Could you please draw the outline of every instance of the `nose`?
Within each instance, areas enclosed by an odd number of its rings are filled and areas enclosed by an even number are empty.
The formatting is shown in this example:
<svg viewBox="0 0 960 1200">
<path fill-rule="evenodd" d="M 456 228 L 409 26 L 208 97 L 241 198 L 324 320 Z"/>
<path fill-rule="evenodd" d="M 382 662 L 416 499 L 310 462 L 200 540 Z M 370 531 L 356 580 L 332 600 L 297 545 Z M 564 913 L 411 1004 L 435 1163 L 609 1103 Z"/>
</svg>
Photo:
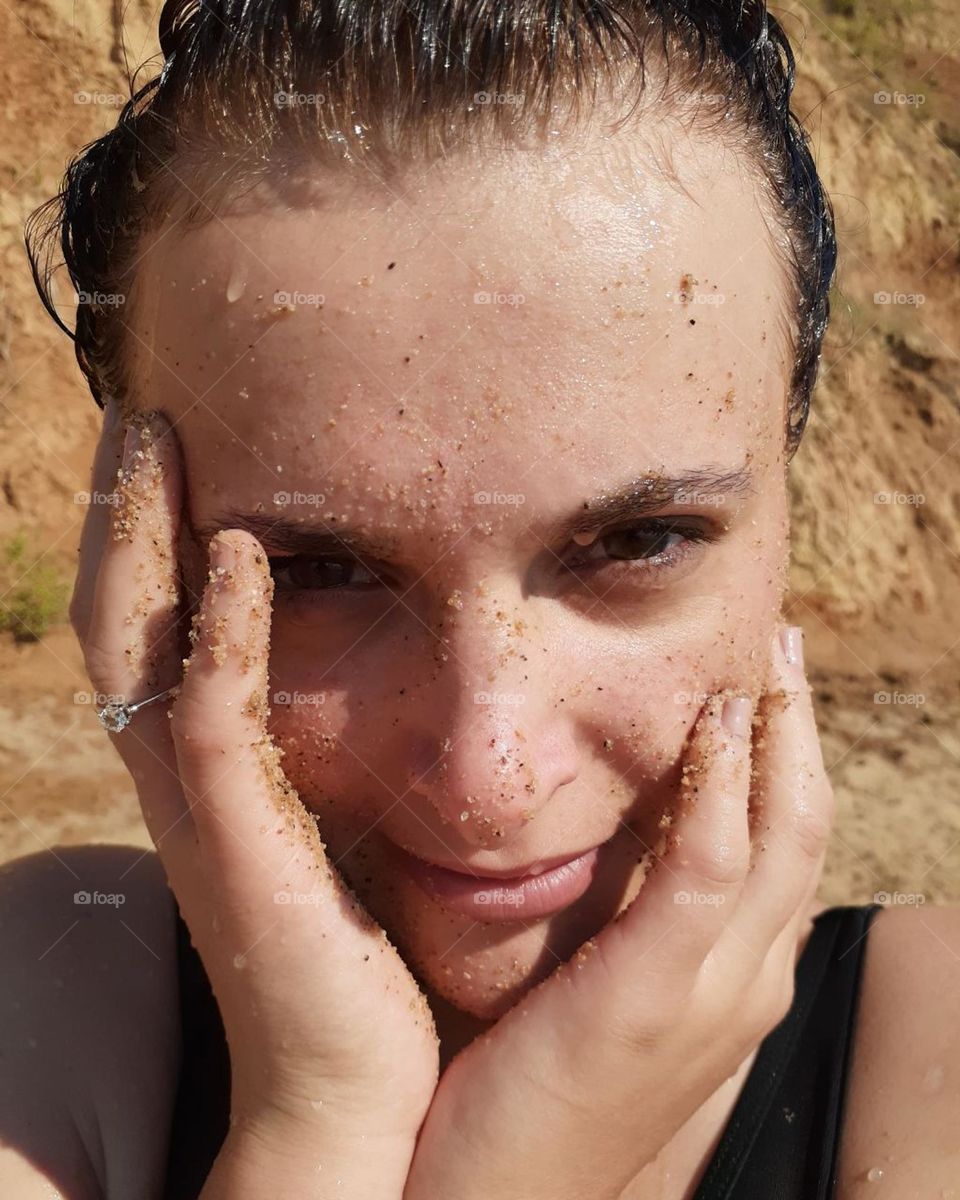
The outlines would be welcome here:
<svg viewBox="0 0 960 1200">
<path fill-rule="evenodd" d="M 499 636 L 491 637 L 489 626 L 470 630 L 464 622 L 446 641 L 448 657 L 440 673 L 425 690 L 416 728 L 412 732 L 407 769 L 408 804 L 418 796 L 430 804 L 446 825 L 456 828 L 458 838 L 474 847 L 496 848 L 507 843 L 545 808 L 559 788 L 577 778 L 576 751 L 569 723 L 546 677 L 537 680 L 530 672 L 534 655 L 503 654 Z"/>
</svg>

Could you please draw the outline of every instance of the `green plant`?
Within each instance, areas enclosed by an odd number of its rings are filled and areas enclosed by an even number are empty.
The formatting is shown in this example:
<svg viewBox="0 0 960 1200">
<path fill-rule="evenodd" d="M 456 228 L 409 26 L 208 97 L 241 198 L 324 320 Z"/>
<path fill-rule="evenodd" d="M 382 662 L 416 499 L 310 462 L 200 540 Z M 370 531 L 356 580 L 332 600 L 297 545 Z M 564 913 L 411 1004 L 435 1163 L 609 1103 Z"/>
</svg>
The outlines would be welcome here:
<svg viewBox="0 0 960 1200">
<path fill-rule="evenodd" d="M 55 566 L 37 560 L 29 554 L 25 535 L 21 533 L 11 537 L 3 547 L 0 573 L 0 629 L 11 632 L 16 641 L 37 641 L 46 633 L 50 625 L 62 620 L 65 615 L 69 586 Z"/>
</svg>

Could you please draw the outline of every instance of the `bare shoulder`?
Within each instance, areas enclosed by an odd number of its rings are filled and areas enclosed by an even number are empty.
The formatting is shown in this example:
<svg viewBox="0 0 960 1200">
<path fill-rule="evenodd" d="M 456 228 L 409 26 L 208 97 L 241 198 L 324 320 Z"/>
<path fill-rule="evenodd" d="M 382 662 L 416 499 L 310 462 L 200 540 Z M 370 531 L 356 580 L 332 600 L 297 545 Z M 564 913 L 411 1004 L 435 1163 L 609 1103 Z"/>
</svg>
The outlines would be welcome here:
<svg viewBox="0 0 960 1200">
<path fill-rule="evenodd" d="M 903 905 L 886 908 L 875 916 L 867 944 L 842 1146 L 838 1200 L 863 1196 L 863 1184 L 870 1179 L 870 1195 L 878 1200 L 952 1196 L 960 1178 L 960 1141 L 955 1133 L 960 1119 L 960 1029 L 956 1020 L 960 995 L 960 906 Z"/>
<path fill-rule="evenodd" d="M 112 1200 L 112 1196 L 157 1196 L 178 1069 L 179 1030 L 174 901 L 157 854 L 126 846 L 92 846 L 50 849 L 0 866 L 0 1194 L 31 1200 L 62 1194 L 70 1200 Z"/>
</svg>

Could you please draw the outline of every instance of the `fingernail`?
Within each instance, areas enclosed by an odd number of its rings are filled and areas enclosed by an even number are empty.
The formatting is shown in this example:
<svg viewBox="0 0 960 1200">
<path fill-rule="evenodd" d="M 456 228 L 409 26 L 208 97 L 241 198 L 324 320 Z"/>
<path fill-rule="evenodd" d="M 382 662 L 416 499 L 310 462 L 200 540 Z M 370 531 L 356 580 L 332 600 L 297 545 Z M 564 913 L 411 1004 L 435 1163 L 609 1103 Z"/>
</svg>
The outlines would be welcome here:
<svg viewBox="0 0 960 1200">
<path fill-rule="evenodd" d="M 787 662 L 792 665 L 803 666 L 803 645 L 802 628 L 798 626 L 784 626 L 779 632 L 779 640 Z"/>
<path fill-rule="evenodd" d="M 124 440 L 122 461 L 124 470 L 129 470 L 132 465 L 134 457 L 139 449 L 141 444 L 141 430 L 135 425 L 131 424 L 127 428 Z"/>
<path fill-rule="evenodd" d="M 236 553 L 235 548 L 231 542 L 220 534 L 215 534 L 211 539 L 209 546 L 209 551 L 211 566 L 219 574 L 231 572 L 236 565 Z"/>
<path fill-rule="evenodd" d="M 733 735 L 745 738 L 749 735 L 751 712 L 751 701 L 746 697 L 727 697 L 724 702 L 721 718 L 724 728 Z"/>
</svg>

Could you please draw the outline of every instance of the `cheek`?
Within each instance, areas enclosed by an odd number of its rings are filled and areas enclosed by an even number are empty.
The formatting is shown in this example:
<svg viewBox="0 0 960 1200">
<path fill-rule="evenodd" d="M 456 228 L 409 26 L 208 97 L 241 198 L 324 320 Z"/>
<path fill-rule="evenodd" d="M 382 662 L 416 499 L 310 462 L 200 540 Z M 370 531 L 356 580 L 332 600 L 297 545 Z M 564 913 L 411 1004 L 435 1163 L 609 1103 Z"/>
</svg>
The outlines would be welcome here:
<svg viewBox="0 0 960 1200">
<path fill-rule="evenodd" d="M 606 654 L 585 682 L 584 693 L 594 698 L 584 720 L 614 742 L 608 751 L 621 773 L 629 770 L 632 781 L 649 783 L 668 782 L 682 755 L 684 745 L 702 707 L 710 695 L 730 687 L 755 696 L 759 693 L 769 659 L 769 642 L 774 626 L 777 607 L 764 601 L 741 607 L 740 602 L 705 603 L 698 612 L 673 625 L 662 625 L 649 635 L 617 650 L 615 667 Z"/>
<path fill-rule="evenodd" d="M 361 756 L 346 749 L 357 737 L 351 733 L 351 742 L 347 743 L 348 708 L 343 694 L 325 690 L 294 673 L 277 669 L 271 657 L 270 733 L 282 750 L 284 771 L 308 809 L 339 820 L 348 818 L 342 796 L 356 796 L 356 804 L 351 803 L 351 811 L 358 815 L 370 808 L 364 804 L 364 791 L 358 784 L 362 777 Z"/>
</svg>

